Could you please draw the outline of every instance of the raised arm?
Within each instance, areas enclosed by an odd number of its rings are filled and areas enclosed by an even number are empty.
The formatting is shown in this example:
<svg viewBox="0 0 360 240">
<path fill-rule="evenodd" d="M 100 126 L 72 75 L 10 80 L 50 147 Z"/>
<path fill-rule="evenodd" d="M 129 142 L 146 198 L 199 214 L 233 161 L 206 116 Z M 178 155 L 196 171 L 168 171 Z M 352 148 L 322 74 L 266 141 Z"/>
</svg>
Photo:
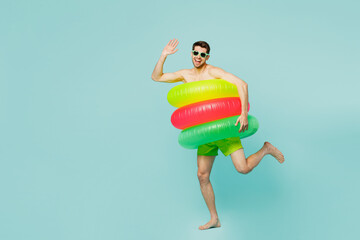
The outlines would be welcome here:
<svg viewBox="0 0 360 240">
<path fill-rule="evenodd" d="M 173 54 L 179 50 L 175 49 L 178 44 L 179 43 L 177 39 L 174 39 L 169 41 L 169 42 L 165 47 L 155 67 L 151 77 L 154 81 L 161 82 L 166 82 L 170 83 L 182 81 L 184 79 L 182 74 L 182 70 L 172 73 L 163 73 L 163 66 L 167 56 Z"/>
<path fill-rule="evenodd" d="M 223 79 L 237 86 L 238 91 L 241 102 L 241 107 L 242 111 L 240 116 L 236 122 L 235 127 L 240 121 L 240 127 L 239 132 L 244 131 L 248 129 L 248 118 L 247 120 L 248 112 L 248 86 L 246 82 L 234 75 L 225 71 L 222 69 L 217 67 L 213 67 L 209 72 L 213 77 Z"/>
</svg>

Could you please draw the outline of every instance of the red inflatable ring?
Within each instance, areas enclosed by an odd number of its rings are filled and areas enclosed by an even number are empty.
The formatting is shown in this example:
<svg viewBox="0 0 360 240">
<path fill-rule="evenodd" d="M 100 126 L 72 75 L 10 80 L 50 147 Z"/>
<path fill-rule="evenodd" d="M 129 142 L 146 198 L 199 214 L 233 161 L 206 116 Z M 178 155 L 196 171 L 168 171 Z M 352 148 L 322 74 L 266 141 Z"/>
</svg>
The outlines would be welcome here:
<svg viewBox="0 0 360 240">
<path fill-rule="evenodd" d="M 241 103 L 239 97 L 231 97 L 227 98 L 220 98 L 214 99 L 198 102 L 184 106 L 179 108 L 173 113 L 171 117 L 171 121 L 174 126 L 179 129 L 184 129 L 190 127 L 208 122 L 217 120 L 241 114 Z M 250 105 L 248 105 L 248 112 L 250 108 Z"/>
</svg>

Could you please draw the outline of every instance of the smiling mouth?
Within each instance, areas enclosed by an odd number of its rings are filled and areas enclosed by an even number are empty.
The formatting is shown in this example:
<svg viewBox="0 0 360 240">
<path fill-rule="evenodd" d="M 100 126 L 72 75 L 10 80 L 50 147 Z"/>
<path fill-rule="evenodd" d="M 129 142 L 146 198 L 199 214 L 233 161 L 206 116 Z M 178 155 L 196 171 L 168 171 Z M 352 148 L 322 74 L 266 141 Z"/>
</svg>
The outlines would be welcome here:
<svg viewBox="0 0 360 240">
<path fill-rule="evenodd" d="M 198 60 L 194 59 L 196 63 L 201 63 L 201 60 Z"/>
</svg>

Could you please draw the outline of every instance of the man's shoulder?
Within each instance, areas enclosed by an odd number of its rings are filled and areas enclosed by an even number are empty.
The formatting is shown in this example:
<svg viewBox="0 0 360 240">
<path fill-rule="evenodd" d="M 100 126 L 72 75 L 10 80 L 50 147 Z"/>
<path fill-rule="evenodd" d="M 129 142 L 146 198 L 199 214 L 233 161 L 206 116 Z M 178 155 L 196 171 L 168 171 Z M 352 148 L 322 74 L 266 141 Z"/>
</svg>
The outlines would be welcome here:
<svg viewBox="0 0 360 240">
<path fill-rule="evenodd" d="M 208 73 L 212 75 L 217 78 L 221 78 L 225 72 L 222 68 L 210 65 L 208 65 Z"/>
</svg>

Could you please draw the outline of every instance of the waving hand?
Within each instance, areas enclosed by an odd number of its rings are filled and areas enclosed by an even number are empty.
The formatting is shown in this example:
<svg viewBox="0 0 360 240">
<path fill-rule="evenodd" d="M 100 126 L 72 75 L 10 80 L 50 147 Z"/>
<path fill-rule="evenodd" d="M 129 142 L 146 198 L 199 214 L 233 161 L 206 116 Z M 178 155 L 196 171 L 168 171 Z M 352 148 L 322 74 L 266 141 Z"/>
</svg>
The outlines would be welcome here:
<svg viewBox="0 0 360 240">
<path fill-rule="evenodd" d="M 177 39 L 172 39 L 174 40 L 170 40 L 168 44 L 167 44 L 163 50 L 162 55 L 168 56 L 169 55 L 173 54 L 179 50 L 174 48 L 178 47 L 177 46 L 179 42 Z"/>
</svg>

